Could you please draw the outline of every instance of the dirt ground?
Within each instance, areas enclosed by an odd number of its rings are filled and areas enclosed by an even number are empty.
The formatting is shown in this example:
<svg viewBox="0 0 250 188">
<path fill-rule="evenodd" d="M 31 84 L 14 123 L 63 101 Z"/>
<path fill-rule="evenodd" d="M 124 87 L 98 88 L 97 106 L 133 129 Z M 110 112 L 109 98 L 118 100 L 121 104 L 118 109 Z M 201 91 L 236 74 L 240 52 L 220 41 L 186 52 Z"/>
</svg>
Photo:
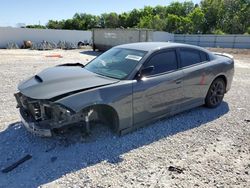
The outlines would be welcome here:
<svg viewBox="0 0 250 188">
<path fill-rule="evenodd" d="M 235 59 L 235 74 L 231 90 L 226 94 L 222 105 L 215 109 L 208 109 L 204 107 L 199 107 L 153 124 L 127 135 L 119 137 L 100 125 L 93 127 L 93 136 L 83 139 L 77 130 L 52 138 L 39 138 L 27 132 L 20 121 L 15 100 L 13 95 L 16 91 L 17 84 L 22 80 L 33 75 L 45 68 L 64 63 L 87 62 L 96 56 L 97 52 L 78 50 L 72 50 L 66 51 L 62 50 L 44 51 L 18 50 L 0 50 L 0 134 L 0 170 L 29 153 L 33 157 L 9 173 L 0 173 L 0 187 L 115 187 L 229 187 L 250 187 L 250 61 L 250 50 L 220 49 L 210 48 L 211 51 L 224 52 L 233 55 Z M 177 167 L 184 171 L 180 173 L 168 170 L 170 166 Z M 61 55 L 63 58 L 53 57 L 45 57 L 49 55 Z"/>
</svg>

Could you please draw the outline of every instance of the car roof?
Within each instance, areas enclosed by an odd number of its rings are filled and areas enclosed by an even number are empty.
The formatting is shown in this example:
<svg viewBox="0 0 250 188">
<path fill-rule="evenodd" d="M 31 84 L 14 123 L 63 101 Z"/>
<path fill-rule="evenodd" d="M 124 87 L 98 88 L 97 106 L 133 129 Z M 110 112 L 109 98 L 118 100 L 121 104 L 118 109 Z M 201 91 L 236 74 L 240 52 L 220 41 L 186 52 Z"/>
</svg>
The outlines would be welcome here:
<svg viewBox="0 0 250 188">
<path fill-rule="evenodd" d="M 186 44 L 170 42 L 140 42 L 136 43 L 132 43 L 120 45 L 119 45 L 114 48 L 122 48 L 138 50 L 147 51 L 152 51 L 159 50 L 164 48 L 168 48 L 185 47 L 189 47 L 191 48 L 200 50 L 208 52 L 208 51 L 203 48 L 197 46 Z"/>
</svg>

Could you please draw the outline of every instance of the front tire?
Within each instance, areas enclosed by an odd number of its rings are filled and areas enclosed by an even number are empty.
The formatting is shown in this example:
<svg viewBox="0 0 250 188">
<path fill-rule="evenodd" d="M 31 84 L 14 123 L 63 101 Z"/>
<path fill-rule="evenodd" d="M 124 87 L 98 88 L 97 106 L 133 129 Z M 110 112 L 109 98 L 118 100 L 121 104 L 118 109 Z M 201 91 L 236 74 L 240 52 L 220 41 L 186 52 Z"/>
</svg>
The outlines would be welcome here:
<svg viewBox="0 0 250 188">
<path fill-rule="evenodd" d="M 210 108 L 214 108 L 218 107 L 221 103 L 224 97 L 224 96 L 226 89 L 225 81 L 221 78 L 216 78 L 212 83 L 208 91 L 207 95 L 205 99 L 205 105 Z"/>
</svg>

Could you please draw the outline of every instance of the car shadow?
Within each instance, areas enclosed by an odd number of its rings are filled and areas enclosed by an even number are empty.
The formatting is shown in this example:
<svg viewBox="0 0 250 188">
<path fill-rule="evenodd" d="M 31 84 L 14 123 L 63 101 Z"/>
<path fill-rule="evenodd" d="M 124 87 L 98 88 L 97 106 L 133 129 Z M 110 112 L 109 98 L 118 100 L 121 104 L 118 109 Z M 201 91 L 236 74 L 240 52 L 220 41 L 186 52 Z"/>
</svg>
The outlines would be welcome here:
<svg viewBox="0 0 250 188">
<path fill-rule="evenodd" d="M 116 135 L 103 126 L 97 124 L 93 128 L 93 134 L 89 137 L 84 137 L 77 128 L 52 138 L 40 138 L 33 135 L 26 131 L 21 122 L 17 122 L 10 124 L 6 130 L 0 132 L 0 168 L 6 167 L 27 154 L 32 155 L 32 158 L 7 174 L 0 172 L 0 187 L 37 187 L 55 180 L 65 175 L 105 161 L 109 163 L 118 163 L 122 161 L 122 155 L 130 151 L 152 143 L 175 134 L 202 126 L 206 126 L 206 124 L 224 115 L 229 111 L 229 105 L 224 101 L 220 106 L 215 109 L 208 109 L 204 107 L 199 107 L 189 111 L 184 112 L 175 116 L 156 122 L 152 125 L 145 127 L 126 135 L 120 137 Z"/>
</svg>

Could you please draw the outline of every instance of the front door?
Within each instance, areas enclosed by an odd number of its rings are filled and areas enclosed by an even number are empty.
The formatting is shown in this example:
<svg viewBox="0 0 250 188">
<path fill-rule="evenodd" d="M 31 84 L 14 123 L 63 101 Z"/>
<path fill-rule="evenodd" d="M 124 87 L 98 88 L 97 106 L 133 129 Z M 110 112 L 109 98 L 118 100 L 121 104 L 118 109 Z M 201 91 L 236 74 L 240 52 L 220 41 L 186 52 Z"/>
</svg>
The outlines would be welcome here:
<svg viewBox="0 0 250 188">
<path fill-rule="evenodd" d="M 142 122 L 150 120 L 160 116 L 164 116 L 172 113 L 178 110 L 179 106 L 183 101 L 182 83 L 183 71 L 178 69 L 178 63 L 176 54 L 176 50 L 168 50 L 152 55 L 146 63 L 142 66 L 145 67 L 154 66 L 154 70 L 149 74 L 139 80 L 135 80 L 133 84 L 133 104 L 134 124 L 142 123 Z"/>
</svg>

